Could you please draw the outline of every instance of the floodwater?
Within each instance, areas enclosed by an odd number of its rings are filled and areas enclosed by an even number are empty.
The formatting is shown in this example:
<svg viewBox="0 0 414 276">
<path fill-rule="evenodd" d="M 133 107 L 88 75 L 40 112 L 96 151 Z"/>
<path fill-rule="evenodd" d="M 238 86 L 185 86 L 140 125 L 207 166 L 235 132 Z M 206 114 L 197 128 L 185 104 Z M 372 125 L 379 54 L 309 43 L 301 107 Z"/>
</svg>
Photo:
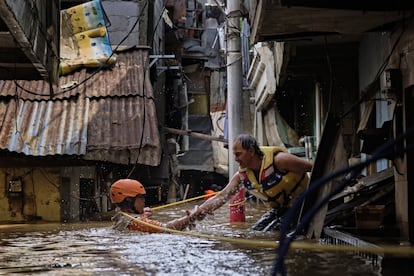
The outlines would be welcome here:
<svg viewBox="0 0 414 276">
<path fill-rule="evenodd" d="M 213 215 L 198 223 L 196 228 L 188 232 L 195 235 L 201 233 L 202 237 L 167 233 L 151 234 L 135 232 L 119 232 L 111 229 L 111 222 L 94 222 L 70 224 L 25 224 L 9 226 L 0 226 L 0 275 L 151 275 L 271 275 L 276 258 L 276 249 L 244 244 L 223 240 L 215 240 L 214 237 L 238 239 L 273 241 L 277 240 L 277 233 L 257 233 L 248 231 L 248 227 L 260 217 L 265 210 L 262 206 L 250 202 L 246 206 L 246 223 L 229 224 L 229 209 L 224 206 L 217 210 Z M 314 251 L 290 250 L 285 262 L 288 275 L 380 275 L 377 268 L 370 263 L 350 253 L 339 253 Z M 152 218 L 165 221 L 181 216 L 186 208 L 190 209 L 195 205 L 187 203 L 182 205 L 157 210 Z"/>
</svg>

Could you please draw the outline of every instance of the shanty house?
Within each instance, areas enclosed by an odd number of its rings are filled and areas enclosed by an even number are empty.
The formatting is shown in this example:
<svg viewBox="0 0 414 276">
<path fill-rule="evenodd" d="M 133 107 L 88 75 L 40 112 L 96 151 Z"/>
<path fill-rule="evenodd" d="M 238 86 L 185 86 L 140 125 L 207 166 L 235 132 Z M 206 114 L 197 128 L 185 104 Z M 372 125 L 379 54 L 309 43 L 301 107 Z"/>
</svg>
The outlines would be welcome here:
<svg viewBox="0 0 414 276">
<path fill-rule="evenodd" d="M 116 66 L 110 70 L 90 71 L 86 68 L 69 75 L 60 78 L 59 86 L 49 87 L 49 83 L 44 81 L 1 81 L 0 95 L 1 99 L 0 117 L 2 122 L 0 130 L 0 146 L 2 153 L 0 165 L 1 179 L 0 184 L 4 193 L 0 200 L 2 221 L 20 221 L 34 219 L 53 221 L 86 219 L 96 212 L 104 212 L 110 209 L 107 194 L 108 187 L 113 180 L 131 175 L 147 181 L 152 166 L 159 166 L 161 158 L 161 150 L 152 87 L 149 80 L 148 55 L 148 48 L 133 48 L 118 54 Z M 147 166 L 148 170 L 133 170 L 136 164 Z M 53 99 L 48 92 L 51 88 L 54 92 Z M 157 181 L 163 181 L 161 175 Z"/>
</svg>

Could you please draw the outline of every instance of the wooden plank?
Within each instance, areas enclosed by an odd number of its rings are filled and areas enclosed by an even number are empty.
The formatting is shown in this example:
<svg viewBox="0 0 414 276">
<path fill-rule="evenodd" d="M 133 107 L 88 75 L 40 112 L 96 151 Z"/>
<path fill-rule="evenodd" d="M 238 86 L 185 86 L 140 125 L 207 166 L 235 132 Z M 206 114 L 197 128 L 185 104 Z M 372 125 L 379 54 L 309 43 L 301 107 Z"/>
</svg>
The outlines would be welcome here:
<svg viewBox="0 0 414 276">
<path fill-rule="evenodd" d="M 364 183 L 364 188 L 376 184 L 385 180 L 389 178 L 393 178 L 394 176 L 394 168 L 392 167 L 377 173 L 376 173 L 363 177 L 359 180 Z M 353 191 L 343 191 L 332 198 L 332 200 L 335 200 L 352 194 L 356 192 Z"/>
<path fill-rule="evenodd" d="M 51 34 L 59 34 L 59 21 L 52 20 L 49 25 L 43 21 L 41 15 L 45 18 L 48 9 L 52 11 L 51 14 L 56 13 L 53 18 L 59 19 L 58 1 L 52 1 L 48 4 L 34 4 L 38 2 L 31 2 L 23 0 L 0 0 L 0 17 L 8 28 L 13 40 L 7 39 L 9 45 L 11 40 L 17 43 L 10 48 L 18 48 L 23 51 L 27 58 L 32 63 L 42 78 L 47 78 L 51 77 L 56 82 L 58 78 L 57 69 L 59 65 L 57 46 L 60 38 L 56 35 L 49 35 L 47 31 L 51 31 Z M 7 46 L 3 41 L 2 47 Z M 48 45 L 49 38 L 51 40 Z M 37 5 L 34 7 L 31 5 Z"/>
<path fill-rule="evenodd" d="M 328 114 L 324 129 L 319 146 L 312 173 L 310 183 L 310 185 L 319 179 L 347 166 L 348 165 L 347 161 L 341 133 L 341 125 L 339 119 L 332 114 Z M 328 206 L 326 203 L 314 217 L 308 226 L 306 237 L 319 239 L 324 225 L 325 218 Z M 335 179 L 324 185 L 315 193 L 307 198 L 304 204 L 303 213 L 305 213 L 311 209 L 318 201 L 329 193 L 334 185 Z"/>
<path fill-rule="evenodd" d="M 21 4 L 25 7 L 24 2 L 18 1 L 13 2 L 7 1 L 7 3 L 0 1 L 0 13 L 2 19 L 8 27 L 10 31 L 13 35 L 15 40 L 19 46 L 28 58 L 34 65 L 36 68 L 41 69 L 45 72 L 45 65 L 40 63 L 40 61 L 33 51 L 32 46 L 26 34 L 22 28 L 20 22 L 16 20 L 16 16 L 13 12 L 20 14 L 19 4 Z M 30 21 L 30 18 L 25 18 L 26 21 Z"/>
<path fill-rule="evenodd" d="M 210 135 L 199 133 L 193 132 L 190 130 L 186 130 L 176 129 L 172 128 L 164 127 L 164 130 L 167 132 L 180 135 L 186 135 L 205 140 L 222 142 L 226 143 L 228 142 L 227 139 L 219 137 L 214 137 Z"/>
</svg>

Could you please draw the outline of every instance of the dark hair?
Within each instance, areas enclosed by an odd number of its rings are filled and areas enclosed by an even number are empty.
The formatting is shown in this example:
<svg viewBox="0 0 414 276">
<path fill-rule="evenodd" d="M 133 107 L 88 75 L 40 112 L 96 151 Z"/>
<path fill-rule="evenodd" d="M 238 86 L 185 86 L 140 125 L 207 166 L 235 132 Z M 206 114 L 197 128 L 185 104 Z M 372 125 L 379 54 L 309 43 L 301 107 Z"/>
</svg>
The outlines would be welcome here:
<svg viewBox="0 0 414 276">
<path fill-rule="evenodd" d="M 261 157 L 265 156 L 264 155 L 264 154 L 260 149 L 258 144 L 255 138 L 252 136 L 248 134 L 240 134 L 236 139 L 235 141 L 240 143 L 243 149 L 247 150 L 252 149 L 254 149 L 255 154 L 256 154 Z"/>
</svg>

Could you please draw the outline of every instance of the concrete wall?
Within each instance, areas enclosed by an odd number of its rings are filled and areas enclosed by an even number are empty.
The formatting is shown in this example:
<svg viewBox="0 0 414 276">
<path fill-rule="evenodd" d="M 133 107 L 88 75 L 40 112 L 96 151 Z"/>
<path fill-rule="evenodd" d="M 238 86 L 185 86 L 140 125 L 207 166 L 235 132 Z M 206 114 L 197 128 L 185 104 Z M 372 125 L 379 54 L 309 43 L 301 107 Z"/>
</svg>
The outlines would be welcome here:
<svg viewBox="0 0 414 276">
<path fill-rule="evenodd" d="M 130 1 L 108 0 L 103 0 L 102 4 L 111 24 L 108 28 L 110 39 L 111 45 L 118 45 L 125 37 L 132 29 L 132 31 L 123 43 L 121 45 L 128 46 L 134 46 L 140 44 L 140 35 L 146 37 L 146 31 L 140 33 L 140 27 L 141 21 L 143 17 L 140 18 L 140 22 L 138 22 L 134 28 L 134 25 L 141 13 L 140 1 Z"/>
<path fill-rule="evenodd" d="M 391 35 L 390 44 L 395 47 L 390 59 L 389 68 L 399 68 L 402 75 L 402 91 L 400 96 L 403 103 L 403 118 L 399 120 L 402 125 L 404 131 L 412 130 L 414 117 L 412 108 L 414 95 L 413 91 L 414 79 L 414 20 L 410 19 Z M 399 172 L 404 172 L 395 174 L 395 183 L 396 191 L 395 195 L 397 220 L 401 230 L 401 236 L 412 243 L 414 240 L 414 220 L 413 211 L 414 201 L 413 176 L 412 172 L 414 157 L 412 150 L 404 155 L 404 157 L 395 161 Z M 412 146 L 412 138 L 408 138 L 406 142 Z"/>
<path fill-rule="evenodd" d="M 60 169 L 54 168 L 2 168 L 0 171 L 0 222 L 18 222 L 36 220 L 41 219 L 45 221 L 60 221 L 60 203 L 59 180 L 59 173 Z M 14 179 L 20 179 L 23 185 L 23 191 L 21 194 L 17 193 L 9 194 L 9 181 Z"/>
<path fill-rule="evenodd" d="M 78 221 L 81 219 L 80 208 L 81 184 L 80 180 L 91 180 L 94 184 L 93 193 L 90 198 L 95 200 L 100 212 L 103 204 L 101 200 L 101 190 L 98 181 L 96 180 L 94 167 L 67 167 L 63 169 L 60 167 L 42 167 L 40 168 L 0 168 L 0 223 L 11 222 L 24 222 L 38 220 L 54 222 L 65 221 Z M 20 180 L 23 186 L 23 193 L 9 193 L 9 180 Z"/>
<path fill-rule="evenodd" d="M 400 68 L 402 74 L 403 88 L 404 89 L 414 85 L 414 76 L 413 72 L 414 60 L 414 20 L 412 19 L 406 22 L 406 26 L 403 28 L 401 27 L 397 30 L 391 35 L 390 41 L 391 47 L 396 43 L 395 49 L 392 54 L 389 63 L 389 67 L 394 68 Z"/>
<path fill-rule="evenodd" d="M 95 171 L 94 167 L 64 167 L 62 170 L 62 177 L 69 181 L 64 184 L 69 185 L 69 187 L 62 187 L 62 196 L 67 196 L 69 191 L 69 200 L 68 204 L 61 207 L 67 209 L 62 211 L 62 220 L 67 221 L 77 221 L 81 220 L 80 204 L 83 197 L 81 194 L 81 179 L 90 179 L 95 181 L 95 185 L 99 185 L 98 184 L 95 177 Z M 95 201 L 98 206 L 100 206 L 99 197 L 100 192 L 99 187 L 95 187 L 94 192 Z"/>
</svg>

